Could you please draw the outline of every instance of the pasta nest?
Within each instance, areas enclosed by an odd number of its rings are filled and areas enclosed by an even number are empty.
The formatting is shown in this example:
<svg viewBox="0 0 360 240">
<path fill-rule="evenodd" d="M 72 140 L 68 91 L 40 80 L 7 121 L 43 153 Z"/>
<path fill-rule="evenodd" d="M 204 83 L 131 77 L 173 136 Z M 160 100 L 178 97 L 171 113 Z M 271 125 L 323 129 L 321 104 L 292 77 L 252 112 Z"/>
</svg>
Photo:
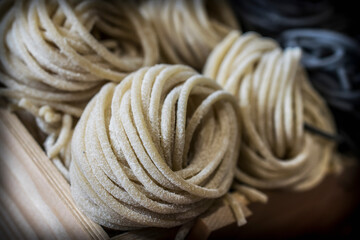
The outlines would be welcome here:
<svg viewBox="0 0 360 240">
<path fill-rule="evenodd" d="M 127 74 L 144 66 L 149 66 L 158 63 L 159 53 L 157 41 L 154 30 L 144 19 L 134 4 L 129 1 L 103 1 L 97 0 L 89 1 L 43 0 L 35 1 L 3 1 L 0 6 L 0 54 L 0 82 L 5 85 L 8 89 L 1 89 L 0 95 L 5 95 L 18 104 L 20 98 L 26 98 L 38 107 L 47 105 L 58 111 L 63 112 L 79 117 L 84 106 L 106 81 L 120 82 Z"/>
<path fill-rule="evenodd" d="M 243 142 L 241 146 L 236 179 L 253 187 L 266 189 L 285 188 L 296 190 L 308 189 L 318 184 L 332 167 L 335 145 L 333 141 L 305 130 L 306 125 L 331 135 L 336 134 L 331 115 L 325 103 L 311 86 L 300 64 L 301 52 L 299 48 L 288 48 L 283 52 L 274 40 L 260 37 L 258 34 L 250 32 L 242 35 L 237 31 L 233 31 L 214 49 L 207 61 L 204 71 L 204 75 L 214 79 L 229 92 L 236 97 L 240 108 L 243 130 Z"/>
<path fill-rule="evenodd" d="M 143 68 L 125 78 L 119 85 L 109 83 L 90 101 L 75 129 L 71 143 L 72 159 L 70 173 L 72 194 L 79 207 L 94 221 L 106 227 L 123 230 L 145 227 L 172 227 L 188 222 L 208 209 L 213 201 L 227 193 L 233 180 L 240 141 L 239 114 L 235 99 L 212 80 L 198 74 L 190 67 L 179 65 L 156 65 L 149 68 Z"/>
</svg>

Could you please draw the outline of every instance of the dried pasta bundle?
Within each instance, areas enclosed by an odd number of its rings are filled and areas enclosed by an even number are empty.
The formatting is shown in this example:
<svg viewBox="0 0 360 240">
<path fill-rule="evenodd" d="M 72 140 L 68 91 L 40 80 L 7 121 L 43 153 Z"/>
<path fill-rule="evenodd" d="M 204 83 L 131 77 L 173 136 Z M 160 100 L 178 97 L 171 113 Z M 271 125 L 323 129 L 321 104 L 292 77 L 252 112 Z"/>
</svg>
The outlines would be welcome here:
<svg viewBox="0 0 360 240">
<path fill-rule="evenodd" d="M 207 57 L 213 48 L 233 29 L 238 29 L 238 25 L 234 15 L 230 8 L 224 1 L 208 0 L 148 0 L 141 3 L 141 11 L 145 18 L 152 23 L 157 33 L 162 58 L 162 62 L 176 64 L 185 64 L 201 70 L 205 62 Z"/>
<path fill-rule="evenodd" d="M 273 40 L 261 37 L 254 33 L 248 33 L 241 36 L 238 32 L 234 31 L 227 36 L 213 51 L 207 61 L 204 71 L 204 75 L 213 78 L 228 91 L 236 97 L 239 103 L 243 127 L 243 142 L 241 146 L 236 178 L 242 182 L 254 187 L 266 189 L 281 188 L 300 190 L 311 188 L 319 182 L 329 170 L 332 164 L 331 158 L 335 151 L 333 142 L 304 130 L 304 125 L 307 124 L 326 133 L 334 134 L 334 129 L 329 112 L 324 102 L 309 84 L 304 72 L 299 65 L 301 54 L 299 48 L 292 48 L 282 51 Z"/>
<path fill-rule="evenodd" d="M 159 53 L 155 33 L 136 8 L 130 1 L 113 1 L 109 2 L 97 0 L 88 1 L 46 0 L 37 0 L 35 1 L 2 1 L 0 8 L 0 82 L 7 87 L 0 90 L 0 94 L 8 97 L 16 103 L 25 98 L 38 108 L 47 105 L 57 111 L 79 117 L 84 106 L 107 80 L 119 82 L 129 73 L 142 67 L 157 64 Z"/>
<path fill-rule="evenodd" d="M 71 144 L 72 160 L 70 171 L 72 195 L 80 208 L 94 221 L 109 228 L 125 230 L 146 227 L 173 227 L 189 221 L 205 211 L 213 201 L 227 193 L 233 180 L 240 141 L 240 129 L 238 125 L 238 112 L 235 99 L 223 90 L 213 81 L 198 74 L 189 67 L 178 65 L 157 65 L 150 68 L 143 68 L 130 75 L 117 85 L 110 83 L 104 86 L 88 105 L 75 129 Z"/>
</svg>

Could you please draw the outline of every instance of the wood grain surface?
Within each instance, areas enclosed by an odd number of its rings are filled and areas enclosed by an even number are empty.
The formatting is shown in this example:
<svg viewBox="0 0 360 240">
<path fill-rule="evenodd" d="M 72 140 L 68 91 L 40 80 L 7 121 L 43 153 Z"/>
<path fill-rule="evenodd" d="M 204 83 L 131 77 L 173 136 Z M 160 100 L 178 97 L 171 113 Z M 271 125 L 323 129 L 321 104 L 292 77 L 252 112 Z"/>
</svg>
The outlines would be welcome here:
<svg viewBox="0 0 360 240">
<path fill-rule="evenodd" d="M 1 200 L 0 204 L 0 233 L 1 239 L 88 239 L 107 239 L 108 236 L 103 229 L 85 216 L 75 205 L 71 197 L 69 185 L 47 157 L 43 151 L 30 135 L 15 115 L 5 110 L 0 109 L 0 170 L 1 168 L 0 196 Z"/>
</svg>

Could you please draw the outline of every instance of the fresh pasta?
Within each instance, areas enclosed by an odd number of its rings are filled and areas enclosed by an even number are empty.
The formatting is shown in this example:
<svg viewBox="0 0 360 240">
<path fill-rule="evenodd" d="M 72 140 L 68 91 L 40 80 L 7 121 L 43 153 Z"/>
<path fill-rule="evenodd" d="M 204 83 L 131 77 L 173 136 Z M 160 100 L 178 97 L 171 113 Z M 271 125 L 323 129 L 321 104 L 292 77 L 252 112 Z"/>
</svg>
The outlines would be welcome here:
<svg viewBox="0 0 360 240">
<path fill-rule="evenodd" d="M 8 1 L 2 2 L 0 33 L 0 57 L 1 63 L 0 82 L 8 88 L 1 90 L 0 94 L 6 96 L 17 103 L 24 97 L 38 107 L 47 105 L 58 111 L 79 117 L 84 106 L 106 81 L 120 82 L 128 73 L 136 70 L 143 66 L 148 66 L 157 63 L 159 56 L 156 37 L 154 32 L 131 2 L 123 1 L 96 1 L 37 0 L 35 1 L 17 1 L 11 5 Z"/>
<path fill-rule="evenodd" d="M 143 1 L 140 7 L 142 13 L 147 20 L 151 22 L 157 34 L 160 46 L 161 56 L 162 63 L 181 64 L 188 65 L 197 69 L 201 70 L 205 62 L 207 57 L 213 48 L 233 29 L 238 29 L 238 25 L 233 13 L 225 1 L 207 0 L 152 0 L 148 1 Z"/>
<path fill-rule="evenodd" d="M 232 184 L 240 140 L 239 114 L 235 99 L 223 90 L 213 81 L 198 74 L 190 67 L 179 65 L 157 65 L 150 68 L 143 68 L 130 75 L 117 85 L 110 83 L 104 86 L 88 105 L 75 129 L 71 144 L 72 160 L 70 171 L 72 195 L 80 208 L 94 221 L 109 228 L 125 230 L 146 227 L 173 227 L 190 221 L 208 209 L 213 200 L 221 197 L 226 194 Z"/>
<path fill-rule="evenodd" d="M 101 1 L 97 0 L 89 1 L 43 0 L 21 1 L 0 1 L 0 83 L 6 88 L 0 88 L 0 96 L 5 96 L 12 103 L 30 112 L 36 119 L 39 128 L 47 134 L 48 138 L 45 142 L 45 149 L 50 157 L 68 179 L 69 162 L 68 143 L 71 137 L 73 125 L 73 118 L 77 119 L 81 116 L 83 109 L 91 98 L 97 93 L 102 85 L 109 81 L 119 82 L 128 74 L 142 67 L 157 64 L 159 57 L 159 51 L 155 33 L 139 12 L 135 5 L 129 1 Z"/>
<path fill-rule="evenodd" d="M 184 238 L 195 222 L 195 218 L 206 212 L 215 200 L 222 201 L 231 208 L 239 226 L 246 223 L 247 210 L 245 204 L 256 201 L 267 202 L 267 196 L 257 189 L 281 189 L 303 190 L 315 186 L 332 169 L 335 143 L 314 132 L 334 136 L 335 130 L 327 106 L 309 84 L 305 72 L 300 65 L 301 51 L 297 48 L 282 50 L 274 40 L 251 33 L 241 34 L 234 15 L 226 3 L 213 0 L 173 0 L 107 1 L 53 0 L 15 1 L 5 0 L 0 2 L 0 96 L 5 96 L 12 105 L 27 110 L 35 117 L 37 125 L 47 136 L 43 146 L 47 155 L 70 183 L 72 196 L 81 210 L 95 222 L 109 229 L 128 230 L 150 227 L 172 227 L 181 225 L 177 238 Z M 203 70 L 203 76 L 195 70 Z"/>
<path fill-rule="evenodd" d="M 261 37 L 253 32 L 242 35 L 235 31 L 227 36 L 213 51 L 207 61 L 204 71 L 204 75 L 213 78 L 223 87 L 237 98 L 240 109 L 243 128 L 243 143 L 241 147 L 236 176 L 238 180 L 251 186 L 264 189 L 285 188 L 296 190 L 303 190 L 315 186 L 325 175 L 331 167 L 332 163 L 331 159 L 334 152 L 334 142 L 304 130 L 304 124 L 308 124 L 324 132 L 334 134 L 335 132 L 331 117 L 325 103 L 311 87 L 299 63 L 302 52 L 297 48 L 290 48 L 282 51 L 273 40 Z"/>
</svg>

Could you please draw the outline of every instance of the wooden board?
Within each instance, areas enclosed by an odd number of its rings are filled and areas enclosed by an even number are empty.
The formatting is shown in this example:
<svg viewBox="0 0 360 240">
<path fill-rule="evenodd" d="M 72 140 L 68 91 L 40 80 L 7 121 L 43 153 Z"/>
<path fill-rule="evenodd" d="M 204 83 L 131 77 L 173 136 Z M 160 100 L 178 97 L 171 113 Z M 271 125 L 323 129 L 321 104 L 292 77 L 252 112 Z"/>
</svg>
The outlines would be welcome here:
<svg viewBox="0 0 360 240">
<path fill-rule="evenodd" d="M 1 180 L 0 186 L 1 198 L 0 212 L 2 221 L 0 231 L 0 236 L 8 238 L 22 238 L 32 236 L 32 234 L 41 239 L 107 239 L 108 237 L 104 230 L 81 213 L 74 203 L 71 197 L 69 185 L 46 156 L 43 151 L 30 135 L 15 115 L 1 108 L 0 113 L 0 158 Z"/>
<path fill-rule="evenodd" d="M 254 214 L 248 218 L 248 223 L 244 226 L 238 229 L 234 223 L 212 233 L 209 237 L 211 239 L 233 239 L 238 237 L 242 239 L 290 239 L 295 238 L 300 239 L 312 237 L 311 239 L 324 239 L 334 234 L 339 234 L 341 224 L 353 214 L 353 211 L 360 207 L 360 193 L 359 188 L 360 178 L 359 169 L 355 166 L 346 169 L 341 176 L 329 175 L 317 186 L 310 190 L 303 192 L 265 191 L 269 198 L 269 202 L 266 204 L 255 203 L 248 206 Z"/>
</svg>

